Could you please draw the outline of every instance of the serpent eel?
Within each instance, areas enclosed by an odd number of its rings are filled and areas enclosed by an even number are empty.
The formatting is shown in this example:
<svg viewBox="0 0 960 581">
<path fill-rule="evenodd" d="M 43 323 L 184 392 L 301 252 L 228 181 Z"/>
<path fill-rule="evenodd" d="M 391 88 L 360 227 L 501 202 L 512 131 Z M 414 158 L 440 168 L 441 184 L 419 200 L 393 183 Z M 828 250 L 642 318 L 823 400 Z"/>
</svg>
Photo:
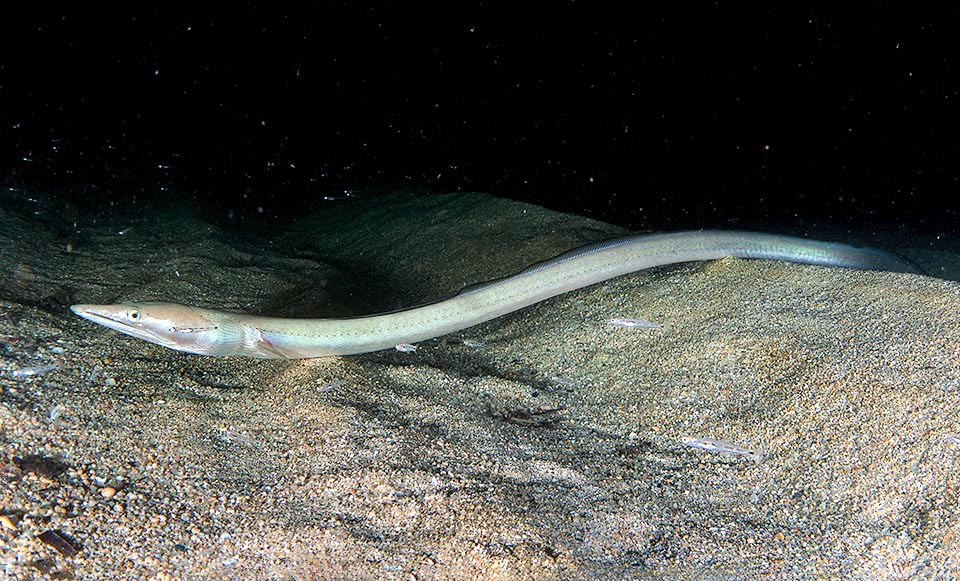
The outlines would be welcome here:
<svg viewBox="0 0 960 581">
<path fill-rule="evenodd" d="M 202 355 L 292 359 L 367 353 L 445 335 L 504 315 L 554 296 L 646 268 L 685 262 L 712 260 L 727 257 L 779 260 L 816 265 L 922 274 L 918 267 L 897 255 L 874 249 L 763 233 L 732 231 L 686 231 L 662 234 L 634 235 L 577 248 L 546 261 L 537 263 L 514 275 L 470 287 L 447 299 L 400 311 L 352 318 L 302 319 L 253 316 L 170 303 L 142 302 L 101 305 L 80 304 L 69 307 L 79 316 L 109 328 L 164 347 Z"/>
</svg>

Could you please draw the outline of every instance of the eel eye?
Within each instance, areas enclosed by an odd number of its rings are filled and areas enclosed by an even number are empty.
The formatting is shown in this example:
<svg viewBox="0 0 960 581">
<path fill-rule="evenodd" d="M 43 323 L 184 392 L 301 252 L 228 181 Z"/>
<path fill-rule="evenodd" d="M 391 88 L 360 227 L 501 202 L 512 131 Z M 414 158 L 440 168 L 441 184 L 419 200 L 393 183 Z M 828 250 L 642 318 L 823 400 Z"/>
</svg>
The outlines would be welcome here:
<svg viewBox="0 0 960 581">
<path fill-rule="evenodd" d="M 131 321 L 136 322 L 140 320 L 141 316 L 139 311 L 137 310 L 132 310 L 128 313 L 128 317 Z"/>
</svg>

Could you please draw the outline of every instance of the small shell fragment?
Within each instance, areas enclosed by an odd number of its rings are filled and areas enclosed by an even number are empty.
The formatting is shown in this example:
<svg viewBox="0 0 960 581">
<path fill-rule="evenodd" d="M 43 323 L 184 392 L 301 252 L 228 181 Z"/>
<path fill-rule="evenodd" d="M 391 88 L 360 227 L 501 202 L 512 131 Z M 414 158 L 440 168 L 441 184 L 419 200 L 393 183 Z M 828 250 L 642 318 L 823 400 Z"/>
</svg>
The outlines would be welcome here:
<svg viewBox="0 0 960 581">
<path fill-rule="evenodd" d="M 70 557 L 76 554 L 78 550 L 65 536 L 55 530 L 49 529 L 38 535 L 40 541 L 58 551 L 63 557 Z"/>
<path fill-rule="evenodd" d="M 316 392 L 321 393 L 333 390 L 343 386 L 347 384 L 347 381 L 344 379 L 333 379 L 335 380 L 328 381 L 321 384 L 316 388 Z"/>
<path fill-rule="evenodd" d="M 685 436 L 680 439 L 683 444 L 691 447 L 716 453 L 723 453 L 746 456 L 758 462 L 763 460 L 764 456 L 763 451 L 743 447 L 725 441 L 689 436 Z"/>
<path fill-rule="evenodd" d="M 659 329 L 663 327 L 663 325 L 643 319 L 637 319 L 621 317 L 609 319 L 608 323 L 615 326 L 630 328 L 645 329 Z"/>
<path fill-rule="evenodd" d="M 57 365 L 53 364 L 44 365 L 22 368 L 10 371 L 10 376 L 16 378 L 22 378 L 35 376 L 52 371 L 57 369 Z"/>
<path fill-rule="evenodd" d="M 417 348 L 416 346 L 408 343 L 398 343 L 395 347 L 397 351 L 407 353 L 411 353 L 416 352 Z"/>
<path fill-rule="evenodd" d="M 953 433 L 945 433 L 941 435 L 941 439 L 945 442 L 954 445 L 960 444 L 960 435 Z"/>
</svg>

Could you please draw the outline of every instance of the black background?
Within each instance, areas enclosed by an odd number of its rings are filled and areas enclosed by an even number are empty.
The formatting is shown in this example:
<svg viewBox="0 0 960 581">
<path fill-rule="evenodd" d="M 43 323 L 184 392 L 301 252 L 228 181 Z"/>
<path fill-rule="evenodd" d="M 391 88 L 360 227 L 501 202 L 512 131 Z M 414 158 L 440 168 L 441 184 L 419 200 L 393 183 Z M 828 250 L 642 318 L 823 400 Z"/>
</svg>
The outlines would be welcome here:
<svg viewBox="0 0 960 581">
<path fill-rule="evenodd" d="M 0 28 L 0 181 L 11 191 L 58 197 L 88 210 L 120 204 L 193 203 L 213 217 L 279 222 L 367 188 L 417 185 L 440 191 L 479 190 L 635 227 L 657 229 L 719 226 L 796 228 L 813 223 L 855 228 L 904 227 L 953 234 L 958 210 L 958 141 L 957 9 L 926 12 L 878 2 L 836 9 L 738 7 L 733 3 L 688 4 L 558 2 L 538 4 L 469 3 L 441 9 L 434 5 L 377 1 L 313 3 L 293 10 L 280 4 L 246 3 L 208 11 L 170 6 L 133 12 L 37 9 L 4 16 Z"/>
</svg>

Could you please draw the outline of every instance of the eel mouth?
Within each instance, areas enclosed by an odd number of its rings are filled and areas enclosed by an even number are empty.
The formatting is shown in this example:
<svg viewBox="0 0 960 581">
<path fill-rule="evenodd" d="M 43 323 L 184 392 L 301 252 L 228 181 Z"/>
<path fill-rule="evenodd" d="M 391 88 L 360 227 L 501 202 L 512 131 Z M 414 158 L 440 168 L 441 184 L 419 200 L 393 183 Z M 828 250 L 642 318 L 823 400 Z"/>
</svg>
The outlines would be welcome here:
<svg viewBox="0 0 960 581">
<path fill-rule="evenodd" d="M 77 304 L 69 307 L 72 312 L 81 317 L 101 325 L 109 327 L 116 330 L 122 330 L 128 328 L 133 328 L 130 324 L 122 320 L 125 316 L 125 310 L 122 311 L 113 305 L 95 305 Z"/>
<path fill-rule="evenodd" d="M 114 317 L 117 316 L 113 313 L 107 313 L 98 308 L 94 305 L 86 305 L 78 304 L 69 307 L 72 312 L 83 318 L 100 324 L 104 324 L 109 321 L 120 324 Z"/>
<path fill-rule="evenodd" d="M 97 324 L 109 326 L 110 324 L 117 325 L 126 325 L 119 320 L 120 314 L 115 307 L 111 309 L 107 307 L 99 305 L 70 305 L 70 309 L 74 314 L 84 318 Z"/>
</svg>

